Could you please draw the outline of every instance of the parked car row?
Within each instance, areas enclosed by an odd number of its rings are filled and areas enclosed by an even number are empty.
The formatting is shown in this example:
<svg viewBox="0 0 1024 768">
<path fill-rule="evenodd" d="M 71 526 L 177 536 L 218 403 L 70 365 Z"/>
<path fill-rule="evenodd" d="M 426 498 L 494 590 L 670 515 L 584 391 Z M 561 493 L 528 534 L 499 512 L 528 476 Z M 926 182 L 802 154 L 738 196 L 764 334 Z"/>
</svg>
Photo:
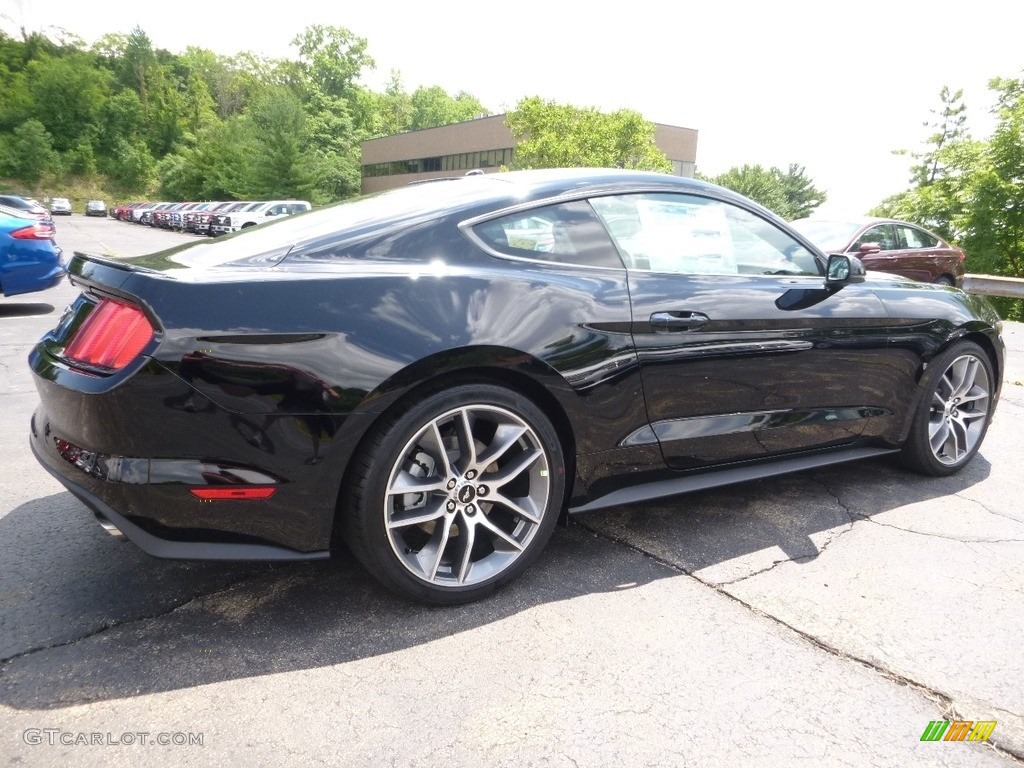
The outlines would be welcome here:
<svg viewBox="0 0 1024 768">
<path fill-rule="evenodd" d="M 155 202 L 135 202 L 116 207 L 111 214 L 119 220 L 157 227 L 213 236 L 234 232 L 285 216 L 310 210 L 310 202 L 295 200 L 266 201 Z"/>
</svg>

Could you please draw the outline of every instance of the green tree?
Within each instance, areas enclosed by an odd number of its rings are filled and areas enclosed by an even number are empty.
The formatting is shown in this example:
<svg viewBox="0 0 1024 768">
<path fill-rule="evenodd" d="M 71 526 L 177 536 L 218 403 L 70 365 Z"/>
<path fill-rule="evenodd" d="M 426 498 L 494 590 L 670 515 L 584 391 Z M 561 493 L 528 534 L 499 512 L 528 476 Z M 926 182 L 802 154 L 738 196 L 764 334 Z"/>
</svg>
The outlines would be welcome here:
<svg viewBox="0 0 1024 768">
<path fill-rule="evenodd" d="M 91 176 L 97 172 L 97 162 L 94 147 L 97 131 L 95 126 L 90 125 L 91 132 L 81 137 L 76 145 L 65 153 L 63 157 L 63 168 L 69 173 L 84 176 Z"/>
<path fill-rule="evenodd" d="M 114 152 L 114 158 L 107 159 L 104 169 L 113 181 L 128 192 L 142 192 L 147 190 L 155 179 L 156 163 L 145 141 L 140 137 L 128 139 L 119 139 Z"/>
<path fill-rule="evenodd" d="M 400 133 L 409 129 L 412 122 L 413 107 L 411 98 L 404 88 L 398 70 L 392 70 L 389 82 L 383 93 L 376 92 L 364 87 L 356 87 L 352 89 L 347 99 L 354 129 L 363 138 L 372 138 Z"/>
<path fill-rule="evenodd" d="M 367 41 L 344 28 L 317 24 L 308 27 L 292 40 L 292 45 L 298 48 L 298 69 L 305 77 L 309 87 L 327 96 L 346 98 L 364 69 L 374 69 L 374 60 L 366 53 Z"/>
<path fill-rule="evenodd" d="M 52 138 L 42 123 L 34 118 L 26 121 L 16 128 L 0 153 L 0 175 L 9 176 L 33 185 L 40 180 L 44 173 L 51 169 L 56 160 Z"/>
<path fill-rule="evenodd" d="M 88 126 L 96 123 L 100 112 L 108 96 L 108 89 L 104 73 L 98 73 L 92 65 L 91 58 L 83 54 L 58 58 L 44 57 L 33 61 L 28 67 L 28 83 L 35 105 L 33 111 L 35 117 L 45 125 L 57 150 L 64 151 L 76 146 Z"/>
<path fill-rule="evenodd" d="M 670 172 L 671 164 L 654 142 L 654 126 L 638 113 L 627 109 L 605 114 L 594 108 L 584 108 L 543 100 L 538 97 L 529 97 L 520 101 L 514 110 L 507 114 L 506 122 L 516 143 L 513 165 L 517 168 L 592 167 L 618 167 Z"/>
<path fill-rule="evenodd" d="M 940 90 L 940 108 L 931 110 L 934 119 L 923 124 L 932 130 L 925 140 L 923 151 L 896 150 L 895 155 L 910 155 L 915 161 L 910 170 L 910 189 L 889 197 L 870 212 L 874 215 L 911 220 L 929 228 L 950 239 L 957 240 L 963 235 L 964 215 L 971 202 L 964 196 L 971 186 L 971 180 L 981 156 L 982 144 L 971 140 L 968 135 L 966 124 L 966 108 L 963 102 L 961 89 L 952 93 L 947 85 Z"/>
<path fill-rule="evenodd" d="M 996 95 L 996 105 L 993 111 L 998 119 L 995 129 L 968 181 L 972 203 L 962 219 L 964 234 L 962 241 L 974 264 L 996 274 L 1024 277 L 1024 79 L 994 78 L 989 85 Z M 1016 319 L 1021 319 L 1021 301 L 1015 304 Z"/>
<path fill-rule="evenodd" d="M 310 149 L 308 166 L 315 180 L 311 200 L 318 204 L 345 198 L 359 193 L 361 183 L 359 134 L 355 130 L 349 104 L 344 98 L 322 96 L 307 106 L 305 129 L 308 133 Z"/>
<path fill-rule="evenodd" d="M 247 193 L 255 198 L 286 197 L 308 198 L 316 184 L 315 159 L 308 151 L 310 139 L 306 115 L 298 99 L 287 88 L 279 87 L 267 91 L 255 106 L 250 116 L 254 129 L 254 136 L 259 148 L 252 162 L 247 187 Z"/>
<path fill-rule="evenodd" d="M 813 184 L 812 180 L 807 177 L 805 167 L 792 163 L 785 172 L 774 166 L 771 170 L 779 182 L 786 200 L 786 209 L 784 217 L 788 220 L 793 220 L 806 217 L 813 213 L 827 198 L 826 193 L 816 188 Z"/>
<path fill-rule="evenodd" d="M 736 192 L 758 203 L 784 218 L 788 218 L 789 204 L 785 189 L 775 168 L 767 169 L 760 165 L 746 165 L 733 167 L 719 175 L 706 180 Z"/>
<path fill-rule="evenodd" d="M 158 167 L 161 196 L 169 199 L 216 200 L 252 197 L 249 187 L 254 159 L 262 149 L 254 136 L 254 125 L 244 117 L 235 117 L 228 120 L 212 124 L 198 135 L 194 147 L 184 147 L 162 159 Z"/>
<path fill-rule="evenodd" d="M 921 187 L 935 182 L 946 169 L 942 162 L 944 148 L 966 137 L 966 105 L 963 100 L 963 90 L 951 93 L 948 86 L 944 86 L 940 91 L 941 108 L 937 110 L 931 110 L 936 119 L 924 125 L 932 128 L 933 132 L 926 141 L 926 152 L 911 154 L 918 162 L 911 168 L 912 182 Z"/>
<path fill-rule="evenodd" d="M 146 123 L 144 107 L 136 92 L 130 89 L 123 89 L 106 101 L 100 112 L 100 124 L 104 127 L 98 138 L 97 143 L 101 154 L 108 158 L 116 158 L 117 149 L 120 143 L 144 135 Z"/>
<path fill-rule="evenodd" d="M 0 81 L 5 85 L 0 90 L 0 132 L 10 131 L 33 115 L 34 101 L 31 96 L 31 91 L 27 83 L 25 73 L 21 71 L 14 71 L 4 63 L 0 63 Z"/>
<path fill-rule="evenodd" d="M 412 111 L 410 122 L 411 131 L 461 122 L 490 113 L 477 98 L 463 91 L 453 97 L 443 88 L 437 85 L 428 87 L 421 86 L 414 91 L 410 100 Z"/>
<path fill-rule="evenodd" d="M 826 198 L 826 194 L 816 188 L 806 174 L 805 167 L 793 163 L 784 171 L 776 167 L 766 168 L 760 165 L 735 166 L 715 177 L 699 177 L 704 180 L 725 187 L 755 201 L 788 221 L 809 216 Z"/>
<path fill-rule="evenodd" d="M 933 154 L 939 170 L 933 180 L 916 172 L 911 177 L 920 180 L 929 179 L 902 192 L 890 196 L 870 211 L 871 215 L 912 221 L 936 232 L 950 241 L 960 242 L 965 235 L 975 197 L 975 185 L 987 151 L 987 143 L 966 138 L 962 138 L 946 144 Z"/>
<path fill-rule="evenodd" d="M 120 83 L 125 87 L 132 88 L 139 96 L 140 100 L 145 106 L 148 102 L 149 92 L 149 83 L 151 75 L 157 64 L 157 59 L 148 35 L 137 25 L 124 40 L 124 47 L 117 59 L 117 70 Z"/>
<path fill-rule="evenodd" d="M 89 49 L 98 59 L 101 63 L 113 71 L 117 69 L 117 65 L 128 47 L 128 36 L 120 33 L 105 33 Z"/>
</svg>

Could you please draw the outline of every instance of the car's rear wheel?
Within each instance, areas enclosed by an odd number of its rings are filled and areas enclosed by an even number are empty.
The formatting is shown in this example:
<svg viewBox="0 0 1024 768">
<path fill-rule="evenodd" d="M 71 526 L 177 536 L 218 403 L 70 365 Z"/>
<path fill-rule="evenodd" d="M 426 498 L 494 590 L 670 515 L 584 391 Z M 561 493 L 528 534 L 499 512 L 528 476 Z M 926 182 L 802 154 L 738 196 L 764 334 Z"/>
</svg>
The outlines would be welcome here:
<svg viewBox="0 0 1024 768">
<path fill-rule="evenodd" d="M 962 469 L 978 451 L 989 426 L 996 380 L 991 362 L 985 352 L 976 343 L 964 341 L 955 344 L 931 362 L 925 376 L 925 390 L 902 454 L 903 461 L 914 470 L 934 476 L 950 475 Z"/>
<path fill-rule="evenodd" d="M 395 591 L 422 601 L 441 604 L 465 603 L 484 596 L 521 573 L 535 560 L 551 535 L 564 497 L 565 471 L 563 452 L 551 422 L 535 404 L 515 392 L 489 384 L 472 384 L 441 390 L 410 404 L 388 418 L 368 440 L 360 456 L 353 460 L 351 475 L 345 489 L 345 529 L 348 546 L 371 574 Z"/>
<path fill-rule="evenodd" d="M 934 283 L 939 285 L 950 286 L 955 286 L 955 280 L 951 276 L 947 275 L 941 275 L 935 279 Z"/>
</svg>

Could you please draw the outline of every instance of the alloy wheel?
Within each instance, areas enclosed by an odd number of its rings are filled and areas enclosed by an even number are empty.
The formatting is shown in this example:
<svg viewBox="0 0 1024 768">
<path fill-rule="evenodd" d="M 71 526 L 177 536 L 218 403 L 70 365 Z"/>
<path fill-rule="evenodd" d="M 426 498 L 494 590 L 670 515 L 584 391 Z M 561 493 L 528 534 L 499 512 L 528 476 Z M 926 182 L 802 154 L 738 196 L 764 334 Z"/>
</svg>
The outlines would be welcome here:
<svg viewBox="0 0 1024 768">
<path fill-rule="evenodd" d="M 416 578 L 436 587 L 469 587 L 499 575 L 520 559 L 537 533 L 551 496 L 550 459 L 536 431 L 521 417 L 505 408 L 484 404 L 471 404 L 447 411 L 423 424 L 406 444 L 392 468 L 383 500 L 386 531 L 392 548 L 402 566 Z"/>
<path fill-rule="evenodd" d="M 939 380 L 933 393 L 929 416 L 928 439 L 932 454 L 943 465 L 956 465 L 972 452 L 984 434 L 990 406 L 990 390 L 991 386 L 986 368 L 977 357 L 968 353 L 953 359 Z"/>
</svg>

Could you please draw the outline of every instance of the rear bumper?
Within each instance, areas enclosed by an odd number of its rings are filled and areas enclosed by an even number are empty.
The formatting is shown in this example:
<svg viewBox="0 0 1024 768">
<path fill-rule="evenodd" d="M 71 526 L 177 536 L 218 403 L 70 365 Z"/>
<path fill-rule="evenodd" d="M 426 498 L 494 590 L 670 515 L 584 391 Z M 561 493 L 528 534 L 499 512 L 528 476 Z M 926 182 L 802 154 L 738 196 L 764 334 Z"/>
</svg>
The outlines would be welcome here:
<svg viewBox="0 0 1024 768">
<path fill-rule="evenodd" d="M 35 457 L 46 470 L 91 510 L 110 533 L 119 532 L 151 556 L 170 559 L 235 560 L 303 560 L 324 559 L 330 556 L 329 550 L 302 551 L 257 540 L 252 536 L 230 535 L 210 529 L 173 529 L 162 526 L 155 519 L 133 513 L 152 504 L 166 505 L 169 497 L 156 491 L 153 485 L 178 485 L 179 506 L 195 506 L 205 504 L 198 499 L 190 500 L 187 487 L 173 481 L 176 476 L 181 480 L 190 478 L 201 484 L 215 465 L 204 462 L 137 459 L 99 454 L 79 448 L 56 436 L 48 421 L 42 426 L 43 410 L 41 405 L 31 421 L 30 446 Z M 245 509 L 250 510 L 249 502 L 226 502 Z"/>
<path fill-rule="evenodd" d="M 29 362 L 41 401 L 31 419 L 31 441 L 36 458 L 81 500 L 115 525 L 149 552 L 164 557 L 255 559 L 304 559 L 323 556 L 331 545 L 340 475 L 327 468 L 337 462 L 330 456 L 346 418 L 269 412 L 242 413 L 219 406 L 155 361 L 145 360 L 108 378 L 77 372 L 49 354 L 46 338 L 30 353 Z M 273 486 L 273 497 L 208 499 L 210 488 L 246 491 Z M 154 549 L 155 539 L 174 543 Z M 136 528 L 154 538 L 146 540 L 135 533 Z"/>
<path fill-rule="evenodd" d="M 56 469 L 41 451 L 34 428 L 30 443 L 33 453 L 47 471 L 52 475 L 95 514 L 103 528 L 114 535 L 121 534 L 149 555 L 165 559 L 238 560 L 254 561 L 275 560 L 308 560 L 325 559 L 330 556 L 329 551 L 302 552 L 266 544 L 231 542 L 180 541 L 160 538 L 138 526 L 115 510 L 101 498 Z"/>
</svg>

